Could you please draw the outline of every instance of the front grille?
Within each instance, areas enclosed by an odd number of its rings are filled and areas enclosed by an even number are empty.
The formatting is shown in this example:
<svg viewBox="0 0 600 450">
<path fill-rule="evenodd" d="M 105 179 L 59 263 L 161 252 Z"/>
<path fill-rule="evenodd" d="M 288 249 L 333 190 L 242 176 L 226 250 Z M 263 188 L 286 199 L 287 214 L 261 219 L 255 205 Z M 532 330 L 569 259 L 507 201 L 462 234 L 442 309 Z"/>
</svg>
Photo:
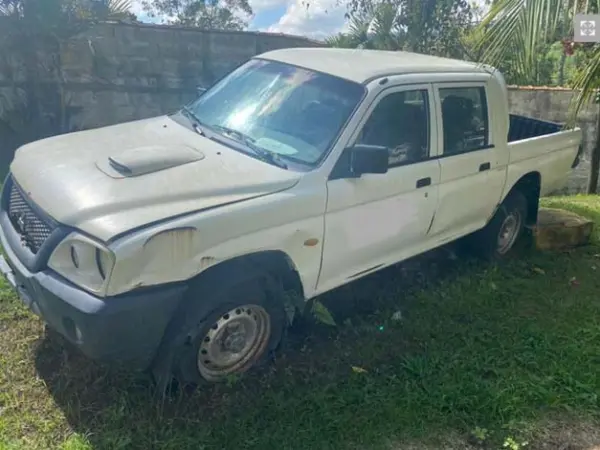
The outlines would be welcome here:
<svg viewBox="0 0 600 450">
<path fill-rule="evenodd" d="M 36 213 L 29 204 L 20 190 L 13 181 L 10 185 L 10 190 L 8 202 L 8 214 L 10 221 L 17 232 L 21 235 L 23 243 L 36 255 L 42 245 L 51 234 L 53 227 L 49 224 Z"/>
</svg>

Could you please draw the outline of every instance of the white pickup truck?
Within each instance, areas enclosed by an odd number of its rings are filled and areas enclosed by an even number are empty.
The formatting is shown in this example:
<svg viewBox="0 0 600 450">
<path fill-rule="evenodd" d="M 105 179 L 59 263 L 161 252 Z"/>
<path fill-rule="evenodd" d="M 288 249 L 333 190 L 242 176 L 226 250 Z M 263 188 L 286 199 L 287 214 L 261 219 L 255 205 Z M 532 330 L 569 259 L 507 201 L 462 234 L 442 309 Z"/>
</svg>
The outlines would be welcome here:
<svg viewBox="0 0 600 450">
<path fill-rule="evenodd" d="M 6 254 L 0 261 L 1 271 L 31 310 L 92 358 L 121 361 L 164 377 L 176 376 L 185 382 L 213 381 L 250 369 L 276 348 L 297 304 L 378 270 L 465 236 L 483 253 L 498 258 L 510 249 L 525 225 L 535 223 L 539 197 L 563 187 L 580 154 L 581 130 L 563 130 L 560 125 L 508 114 L 507 89 L 502 75 L 491 67 L 410 53 L 296 47 L 262 54 L 240 66 L 175 114 L 55 137 L 28 144 L 18 150 L 3 188 L 0 212 L 1 242 Z"/>
</svg>

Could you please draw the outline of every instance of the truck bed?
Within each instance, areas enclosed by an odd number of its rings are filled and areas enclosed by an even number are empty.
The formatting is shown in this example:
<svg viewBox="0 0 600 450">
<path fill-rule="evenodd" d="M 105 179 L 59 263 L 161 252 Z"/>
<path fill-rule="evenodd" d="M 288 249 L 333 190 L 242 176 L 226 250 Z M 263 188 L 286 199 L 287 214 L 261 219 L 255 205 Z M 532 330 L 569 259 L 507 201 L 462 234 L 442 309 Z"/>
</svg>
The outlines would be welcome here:
<svg viewBox="0 0 600 450">
<path fill-rule="evenodd" d="M 581 151 L 581 144 L 582 134 L 579 128 L 566 129 L 562 124 L 511 114 L 510 119 L 508 142 L 508 148 L 510 153 L 507 177 L 507 185 L 512 186 L 523 173 L 539 173 L 541 184 L 541 195 L 548 195 L 565 186 L 571 170 L 578 162 Z"/>
<path fill-rule="evenodd" d="M 560 132 L 563 128 L 563 124 L 552 122 L 514 114 L 509 114 L 509 129 L 508 142 L 511 142 Z"/>
</svg>

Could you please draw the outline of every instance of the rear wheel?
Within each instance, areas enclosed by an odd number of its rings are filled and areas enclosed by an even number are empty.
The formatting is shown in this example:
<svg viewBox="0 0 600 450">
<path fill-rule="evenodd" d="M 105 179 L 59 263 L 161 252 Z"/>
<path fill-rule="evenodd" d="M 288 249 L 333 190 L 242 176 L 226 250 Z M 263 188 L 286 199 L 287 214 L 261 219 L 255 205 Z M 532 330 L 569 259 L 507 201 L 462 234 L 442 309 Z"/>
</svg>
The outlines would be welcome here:
<svg viewBox="0 0 600 450">
<path fill-rule="evenodd" d="M 233 375 L 239 375 L 267 361 L 270 353 L 275 350 L 281 341 L 286 324 L 282 288 L 270 274 L 248 265 L 233 263 L 225 267 L 217 267 L 209 274 L 200 278 L 190 291 L 168 331 L 156 361 L 154 372 L 173 377 L 183 384 L 199 384 L 205 382 L 219 382 Z"/>
<path fill-rule="evenodd" d="M 470 236 L 468 240 L 469 246 L 476 254 L 489 259 L 500 259 L 507 255 L 514 246 L 523 232 L 527 216 L 527 201 L 521 192 L 515 191 L 508 196 L 502 203 L 491 220 L 486 227 Z"/>
</svg>

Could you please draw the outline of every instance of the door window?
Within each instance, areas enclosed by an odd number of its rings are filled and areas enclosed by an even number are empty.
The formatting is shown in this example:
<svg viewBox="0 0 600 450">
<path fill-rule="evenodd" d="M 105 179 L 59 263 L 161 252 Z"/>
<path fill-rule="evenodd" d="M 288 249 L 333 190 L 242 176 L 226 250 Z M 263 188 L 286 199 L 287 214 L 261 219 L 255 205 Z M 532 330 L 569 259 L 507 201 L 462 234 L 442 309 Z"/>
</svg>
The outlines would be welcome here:
<svg viewBox="0 0 600 450">
<path fill-rule="evenodd" d="M 488 111 L 484 87 L 462 87 L 460 88 L 439 88 L 442 111 L 442 115 L 444 142 L 443 154 L 447 155 L 457 154 L 482 149 L 489 145 Z"/>
<path fill-rule="evenodd" d="M 429 102 L 427 90 L 415 90 L 391 93 L 384 97 L 377 105 L 361 131 L 357 143 L 362 144 L 384 146 L 388 148 L 389 154 L 389 167 L 404 165 L 422 161 L 429 157 Z"/>
</svg>

